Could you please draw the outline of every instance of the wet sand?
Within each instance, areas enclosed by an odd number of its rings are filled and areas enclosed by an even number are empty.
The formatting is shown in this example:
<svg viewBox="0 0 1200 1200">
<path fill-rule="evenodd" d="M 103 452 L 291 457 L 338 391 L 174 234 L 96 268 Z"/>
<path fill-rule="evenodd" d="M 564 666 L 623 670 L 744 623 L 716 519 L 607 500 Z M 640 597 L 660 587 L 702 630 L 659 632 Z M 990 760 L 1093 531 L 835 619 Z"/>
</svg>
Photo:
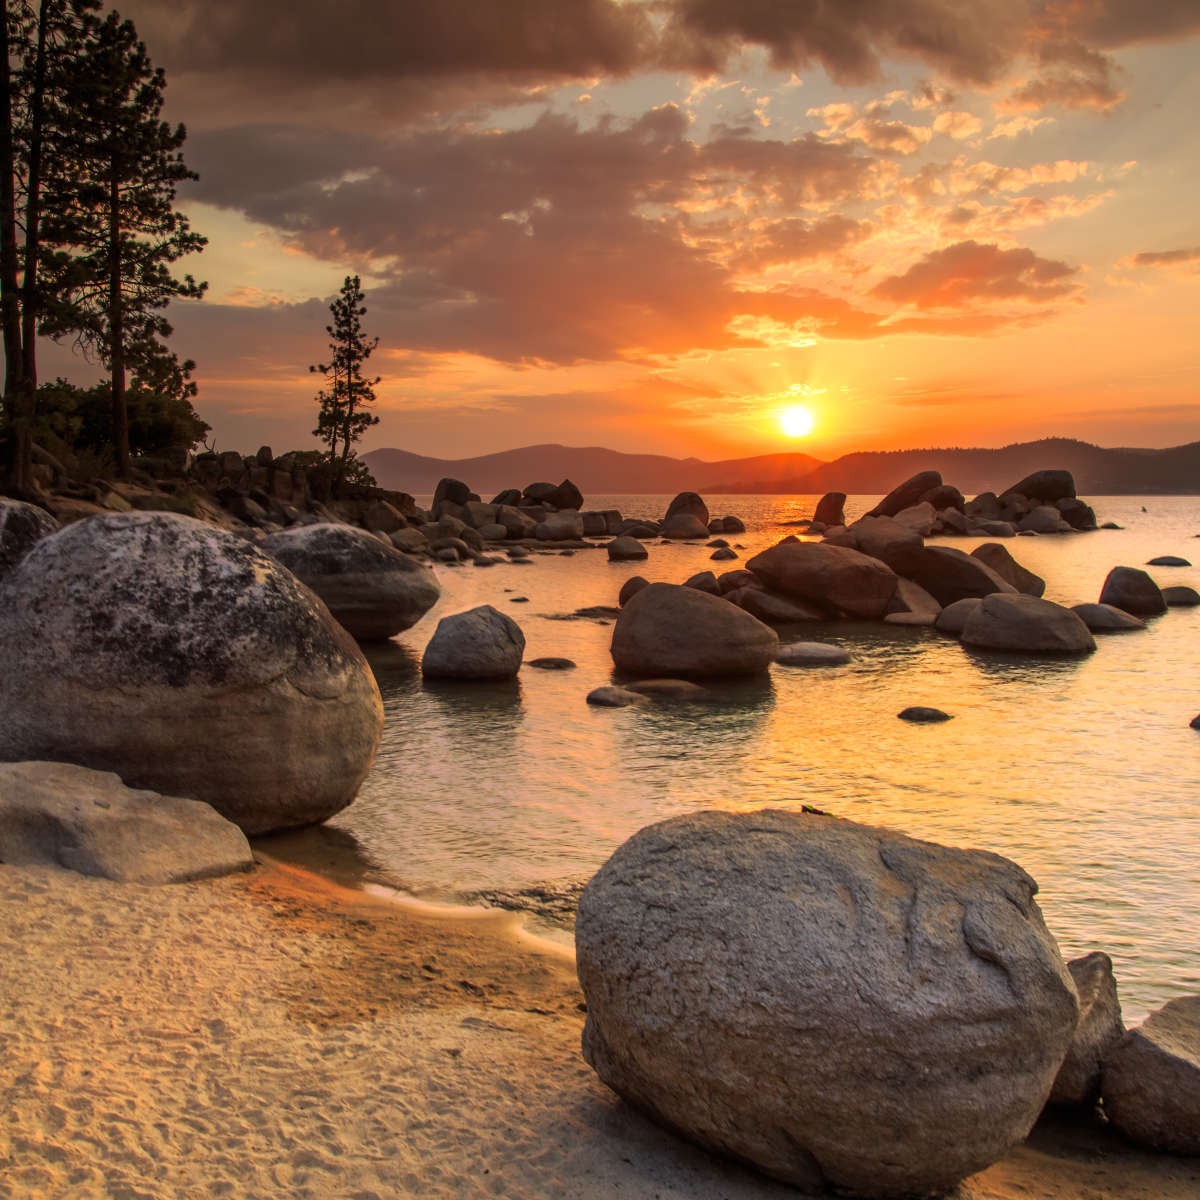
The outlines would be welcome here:
<svg viewBox="0 0 1200 1200">
<path fill-rule="evenodd" d="M 249 875 L 161 888 L 116 884 L 55 869 L 0 867 L 0 1198 L 17 1200 L 204 1200 L 208 1197 L 375 1200 L 399 1197 L 617 1197 L 692 1200 L 780 1200 L 802 1194 L 692 1147 L 640 1117 L 599 1084 L 579 1055 L 582 1001 L 568 954 L 523 937 L 509 914 L 457 916 L 405 907 L 341 887 L 295 867 L 267 861 Z M 1039 1125 L 1027 1143 L 959 1188 L 961 1200 L 1193 1200 L 1200 1195 L 1200 1159 L 1145 1154 L 1099 1126 L 1058 1121 Z"/>
</svg>

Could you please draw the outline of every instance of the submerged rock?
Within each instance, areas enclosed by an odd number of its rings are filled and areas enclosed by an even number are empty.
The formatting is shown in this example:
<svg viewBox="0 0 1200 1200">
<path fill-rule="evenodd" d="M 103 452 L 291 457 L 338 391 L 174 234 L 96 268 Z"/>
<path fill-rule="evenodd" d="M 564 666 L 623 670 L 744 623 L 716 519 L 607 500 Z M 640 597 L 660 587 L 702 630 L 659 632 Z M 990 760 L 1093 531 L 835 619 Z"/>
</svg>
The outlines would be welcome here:
<svg viewBox="0 0 1200 1200">
<path fill-rule="evenodd" d="M 620 847 L 583 890 L 575 929 L 578 972 L 587 1002 L 583 1054 L 604 1082 L 644 1111 L 705 1146 L 734 1156 L 803 1189 L 828 1186 L 874 1197 L 906 1197 L 941 1191 L 995 1161 L 1027 1134 L 1043 1104 L 1074 1031 L 1078 1009 L 1073 984 L 1033 899 L 1037 885 L 1018 866 L 993 854 L 947 848 L 826 816 L 767 810 L 745 813 L 700 812 L 645 828 Z"/>
<path fill-rule="evenodd" d="M 208 878 L 253 868 L 254 860 L 244 832 L 205 802 L 127 788 L 115 774 L 60 762 L 25 762 L 0 764 L 0 847 L 5 865 L 53 864 L 84 874 L 118 881 L 154 885 Z"/>
<path fill-rule="evenodd" d="M 633 676 L 699 678 L 753 674 L 764 671 L 772 660 L 778 645 L 778 636 L 770 627 L 722 598 L 679 585 L 652 583 L 629 599 L 617 619 L 610 647 L 616 669 Z"/>
<path fill-rule="evenodd" d="M 609 685 L 598 687 L 587 694 L 586 701 L 589 705 L 604 707 L 625 707 L 646 702 L 647 697 L 627 689 Z"/>
<path fill-rule="evenodd" d="M 851 655 L 843 647 L 817 642 L 796 642 L 781 646 L 774 660 L 781 665 L 792 666 L 820 666 L 841 665 L 851 661 Z"/>
<path fill-rule="evenodd" d="M 358 646 L 320 600 L 287 569 L 239 537 L 184 517 L 163 513 L 133 512 L 84 519 L 43 540 L 0 584 L 0 712 L 0 759 L 71 761 L 120 776 L 129 786 L 205 801 L 251 835 L 323 820 L 351 802 L 374 757 L 384 720 L 378 689 Z"/>
</svg>

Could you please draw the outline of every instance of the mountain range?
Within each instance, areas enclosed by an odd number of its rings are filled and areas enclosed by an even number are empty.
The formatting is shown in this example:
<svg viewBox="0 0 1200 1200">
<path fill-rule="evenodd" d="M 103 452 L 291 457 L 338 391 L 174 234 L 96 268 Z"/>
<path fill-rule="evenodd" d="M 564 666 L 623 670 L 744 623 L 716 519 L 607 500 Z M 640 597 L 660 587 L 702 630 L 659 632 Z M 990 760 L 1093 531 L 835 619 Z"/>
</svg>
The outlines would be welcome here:
<svg viewBox="0 0 1200 1200">
<path fill-rule="evenodd" d="M 380 449 L 361 456 L 380 486 L 417 495 L 431 494 L 442 477 L 458 478 L 482 495 L 541 481 L 572 480 L 585 494 L 667 494 L 685 490 L 732 494 L 818 494 L 833 490 L 854 494 L 883 494 L 919 471 L 933 469 L 969 496 L 984 491 L 1001 492 L 1035 470 L 1060 467 L 1071 471 L 1081 496 L 1132 494 L 1200 494 L 1200 441 L 1166 449 L 1104 448 L 1072 439 L 1050 438 L 998 448 L 945 448 L 854 452 L 827 463 L 803 453 L 783 453 L 707 462 L 699 459 L 625 453 L 604 448 L 541 444 L 465 459 L 438 459 L 395 449 Z"/>
</svg>

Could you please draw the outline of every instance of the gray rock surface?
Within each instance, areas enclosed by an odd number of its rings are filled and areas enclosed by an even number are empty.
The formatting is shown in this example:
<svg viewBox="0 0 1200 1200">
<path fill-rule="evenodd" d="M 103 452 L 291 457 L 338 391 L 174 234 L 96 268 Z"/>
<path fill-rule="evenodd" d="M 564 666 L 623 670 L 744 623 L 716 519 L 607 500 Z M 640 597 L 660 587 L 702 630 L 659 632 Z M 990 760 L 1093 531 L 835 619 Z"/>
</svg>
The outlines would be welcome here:
<svg viewBox="0 0 1200 1200">
<path fill-rule="evenodd" d="M 518 673 L 524 653 L 525 638 L 516 621 L 489 605 L 482 605 L 467 611 L 449 615 L 441 619 L 424 652 L 421 665 L 423 674 L 430 678 L 469 680 L 498 680 L 512 678 Z"/>
<path fill-rule="evenodd" d="M 894 572 L 881 562 L 850 548 L 822 543 L 805 543 L 794 540 L 785 540 L 748 560 L 747 566 L 767 587 L 794 599 L 814 603 L 828 613 L 873 619 L 883 617 L 896 590 L 897 578 Z"/>
<path fill-rule="evenodd" d="M 775 661 L 781 665 L 803 667 L 841 665 L 851 661 L 851 655 L 843 647 L 817 642 L 795 642 L 780 646 Z"/>
<path fill-rule="evenodd" d="M 0 496 L 0 578 L 4 577 L 33 547 L 37 542 L 60 529 L 59 521 L 39 506 Z"/>
<path fill-rule="evenodd" d="M 944 1190 L 1003 1156 L 1034 1124 L 1070 1041 L 1078 1010 L 1073 984 L 1033 899 L 1037 885 L 1018 866 L 993 854 L 947 848 L 825 816 L 766 810 L 740 814 L 700 812 L 645 828 L 618 849 L 582 892 L 576 926 L 577 967 L 587 1003 L 583 1053 L 605 1083 L 639 1107 L 705 1146 L 745 1159 L 771 1175 L 808 1189 L 830 1186 L 873 1197 L 906 1197 Z"/>
<path fill-rule="evenodd" d="M 1082 619 L 1071 610 L 1041 598 L 1024 595 L 997 595 L 984 597 L 979 607 L 966 620 L 961 635 L 962 644 L 978 648 L 1037 653 L 1086 653 L 1096 650 L 1095 640 Z"/>
<path fill-rule="evenodd" d="M 320 523 L 275 533 L 262 541 L 262 549 L 284 566 L 322 599 L 335 618 L 358 640 L 384 640 L 416 624 L 440 598 L 441 588 L 431 570 L 362 530 L 342 524 Z"/>
<path fill-rule="evenodd" d="M 1102 587 L 1099 602 L 1113 606 L 1140 617 L 1158 615 L 1166 611 L 1167 606 L 1158 586 L 1143 569 L 1119 566 L 1109 572 Z"/>
<path fill-rule="evenodd" d="M 1102 952 L 1096 951 L 1068 962 L 1068 967 L 1076 987 L 1080 1003 L 1080 1017 L 1066 1057 L 1057 1075 L 1049 1097 L 1049 1103 L 1088 1107 L 1093 1105 L 1099 1096 L 1102 1063 L 1125 1033 L 1111 958 Z"/>
<path fill-rule="evenodd" d="M 1200 995 L 1187 995 L 1171 1001 L 1149 1016 L 1142 1025 L 1130 1030 L 1104 1060 L 1101 1091 L 1105 1114 L 1116 1128 L 1134 1140 L 1156 1148 L 1182 1154 L 1200 1154 Z"/>
<path fill-rule="evenodd" d="M 936 618 L 934 624 L 935 628 L 940 632 L 957 636 L 961 634 L 969 617 L 977 610 L 982 603 L 982 598 L 963 598 L 946 606 Z"/>
<path fill-rule="evenodd" d="M 1146 628 L 1144 620 L 1111 605 L 1094 603 L 1085 603 L 1072 606 L 1072 610 L 1083 620 L 1090 632 L 1097 633 L 1126 631 Z"/>
<path fill-rule="evenodd" d="M 202 879 L 252 869 L 253 857 L 244 832 L 206 803 L 126 787 L 117 775 L 59 762 L 0 763 L 0 862 L 11 865 L 54 864 L 90 876 L 151 885 Z"/>
<path fill-rule="evenodd" d="M 853 547 L 864 554 L 884 562 L 896 572 L 903 574 L 905 565 L 909 558 L 923 547 L 923 537 L 911 526 L 888 516 L 863 517 L 847 528 L 843 537 L 853 539 Z"/>
<path fill-rule="evenodd" d="M 129 786 L 205 801 L 252 834 L 320 821 L 350 804 L 374 756 L 384 721 L 378 690 L 361 651 L 316 595 L 277 562 L 240 538 L 183 516 L 142 512 L 91 517 L 43 540 L 0 584 L 0 712 L 0 760 L 65 760 L 119 775 Z"/>
<path fill-rule="evenodd" d="M 994 542 L 980 544 L 971 552 L 971 556 L 977 558 L 1008 582 L 1018 591 L 1024 594 L 1040 597 L 1044 595 L 1046 581 L 1018 563 L 1006 547 Z"/>
<path fill-rule="evenodd" d="M 722 598 L 679 585 L 652 582 L 627 601 L 615 623 L 610 651 L 617 669 L 635 677 L 701 678 L 755 674 L 766 670 L 778 647 L 778 636 L 769 626 Z"/>
<path fill-rule="evenodd" d="M 591 705 L 601 707 L 625 707 L 646 702 L 647 697 L 621 687 L 606 685 L 594 689 L 586 696 L 586 702 Z"/>
</svg>

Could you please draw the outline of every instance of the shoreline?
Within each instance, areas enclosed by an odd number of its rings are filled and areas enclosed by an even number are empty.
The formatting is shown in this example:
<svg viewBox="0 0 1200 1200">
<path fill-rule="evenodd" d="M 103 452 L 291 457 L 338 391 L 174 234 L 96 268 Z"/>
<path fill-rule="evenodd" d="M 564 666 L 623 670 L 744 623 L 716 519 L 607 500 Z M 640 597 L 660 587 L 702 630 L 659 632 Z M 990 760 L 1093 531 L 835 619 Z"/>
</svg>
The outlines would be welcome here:
<svg viewBox="0 0 1200 1200">
<path fill-rule="evenodd" d="M 579 1055 L 582 996 L 566 958 L 517 935 L 518 916 L 501 911 L 435 912 L 350 889 L 295 866 L 262 860 L 251 874 L 159 888 L 117 884 L 56 869 L 0 866 L 6 993 L 0 1025 L 7 1052 L 1 1072 L 0 1158 L 12 1163 L 0 1180 L 2 1200 L 145 1198 L 408 1197 L 659 1197 L 683 1200 L 778 1200 L 803 1194 L 691 1146 L 646 1120 L 601 1085 Z M 1200 1159 L 1143 1153 L 1099 1126 L 1057 1119 L 1040 1123 L 1027 1142 L 959 1188 L 958 1200 L 1193 1200 L 1200 1191 Z"/>
</svg>

